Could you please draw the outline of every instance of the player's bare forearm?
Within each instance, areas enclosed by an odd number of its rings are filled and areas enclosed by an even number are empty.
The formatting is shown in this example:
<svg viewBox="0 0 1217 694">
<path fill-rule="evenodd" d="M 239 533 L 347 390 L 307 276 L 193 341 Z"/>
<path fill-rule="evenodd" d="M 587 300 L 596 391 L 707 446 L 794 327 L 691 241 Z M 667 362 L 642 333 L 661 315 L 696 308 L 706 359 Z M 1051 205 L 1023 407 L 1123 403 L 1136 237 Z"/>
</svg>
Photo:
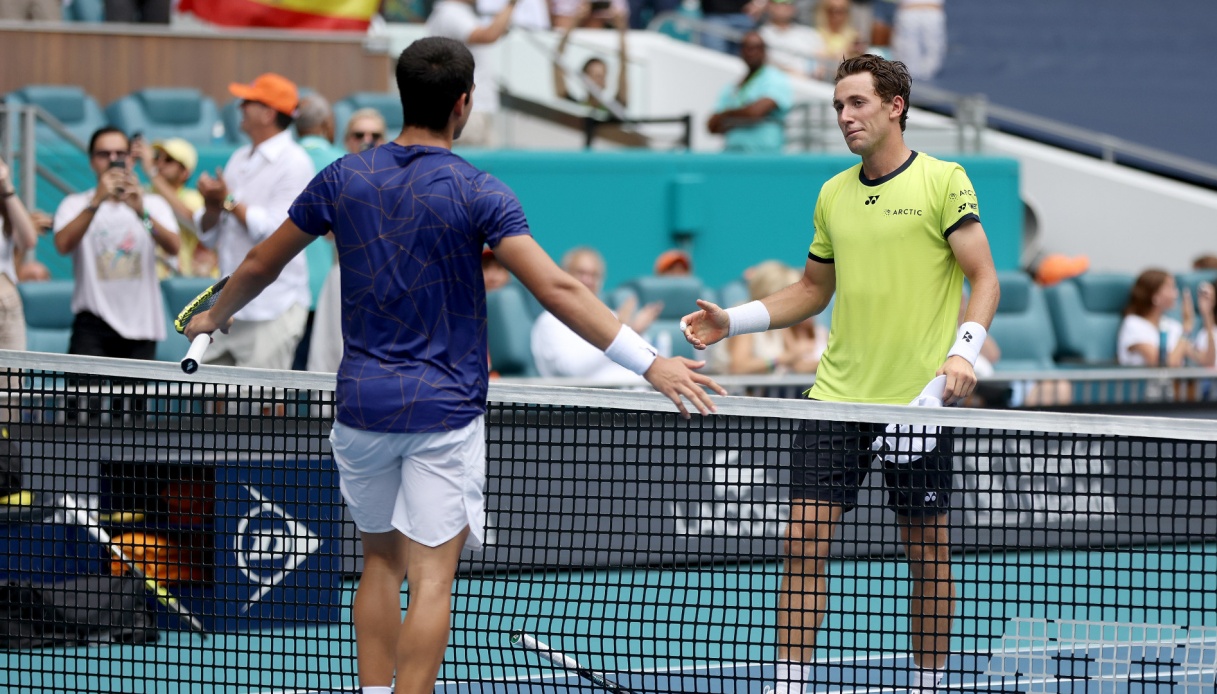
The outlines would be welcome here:
<svg viewBox="0 0 1217 694">
<path fill-rule="evenodd" d="M 804 273 L 797 282 L 767 297 L 763 301 L 770 315 L 770 328 L 785 328 L 799 323 L 822 312 L 827 306 L 835 290 L 835 268 L 832 264 L 810 260 L 806 263 Z"/>
<path fill-rule="evenodd" d="M 995 314 L 1000 298 L 1000 288 L 988 241 L 980 222 L 972 222 L 957 230 L 947 238 L 954 254 L 971 286 L 971 292 L 963 322 L 974 322 L 988 329 Z"/>
<path fill-rule="evenodd" d="M 257 296 L 268 286 L 277 279 L 288 262 L 306 247 L 316 237 L 303 232 L 288 218 L 274 234 L 252 248 L 232 275 L 210 312 L 216 323 L 222 325 Z"/>
<path fill-rule="evenodd" d="M 621 329 L 621 322 L 595 295 L 577 280 L 561 269 L 536 242 L 531 236 L 519 235 L 506 237 L 494 248 L 495 256 L 538 300 L 544 307 L 586 341 L 601 350 L 607 349 Z"/>
</svg>

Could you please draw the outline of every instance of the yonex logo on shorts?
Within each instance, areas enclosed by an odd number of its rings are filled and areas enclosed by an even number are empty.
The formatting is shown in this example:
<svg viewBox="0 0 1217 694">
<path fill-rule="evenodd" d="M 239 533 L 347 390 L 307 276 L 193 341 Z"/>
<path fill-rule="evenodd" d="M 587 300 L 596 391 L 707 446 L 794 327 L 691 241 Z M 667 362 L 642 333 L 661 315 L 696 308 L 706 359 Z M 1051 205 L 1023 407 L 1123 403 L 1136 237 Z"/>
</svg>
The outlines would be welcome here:
<svg viewBox="0 0 1217 694">
<path fill-rule="evenodd" d="M 925 499 L 924 498 L 925 503 L 932 503 L 936 501 L 937 497 L 937 492 L 930 492 L 926 494 Z"/>
</svg>

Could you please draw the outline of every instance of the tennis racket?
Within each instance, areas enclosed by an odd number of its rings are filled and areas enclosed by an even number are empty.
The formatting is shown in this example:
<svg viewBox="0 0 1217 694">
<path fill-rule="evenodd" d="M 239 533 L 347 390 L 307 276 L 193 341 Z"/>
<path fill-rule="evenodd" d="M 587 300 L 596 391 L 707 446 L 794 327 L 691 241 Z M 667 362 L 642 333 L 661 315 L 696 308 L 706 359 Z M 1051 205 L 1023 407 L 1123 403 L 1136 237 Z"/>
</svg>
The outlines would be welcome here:
<svg viewBox="0 0 1217 694">
<path fill-rule="evenodd" d="M 628 689 L 603 675 L 585 667 L 572 658 L 552 648 L 536 638 L 521 631 L 513 631 L 510 635 L 510 644 L 534 652 L 555 665 L 575 674 L 606 691 L 624 694 L 634 694 L 633 690 Z"/>
<path fill-rule="evenodd" d="M 135 562 L 118 546 L 112 540 L 108 532 L 103 528 L 94 512 L 81 506 L 71 493 L 56 495 L 62 500 L 62 504 L 72 522 L 84 528 L 91 538 L 106 547 L 112 556 L 123 563 L 131 575 L 143 582 L 148 591 L 154 595 L 158 602 L 175 613 L 184 622 L 206 639 L 208 635 L 200 621 L 194 616 L 166 589 L 153 579 L 145 575 Z"/>
<path fill-rule="evenodd" d="M 196 314 L 208 310 L 216 303 L 222 290 L 230 277 L 226 276 L 205 290 L 196 297 L 181 310 L 174 321 L 174 326 L 177 332 L 184 334 L 186 328 L 190 321 Z M 211 336 L 207 334 L 200 334 L 194 338 L 187 353 L 181 362 L 181 369 L 188 374 L 192 374 L 197 371 L 199 364 L 211 342 Z"/>
</svg>

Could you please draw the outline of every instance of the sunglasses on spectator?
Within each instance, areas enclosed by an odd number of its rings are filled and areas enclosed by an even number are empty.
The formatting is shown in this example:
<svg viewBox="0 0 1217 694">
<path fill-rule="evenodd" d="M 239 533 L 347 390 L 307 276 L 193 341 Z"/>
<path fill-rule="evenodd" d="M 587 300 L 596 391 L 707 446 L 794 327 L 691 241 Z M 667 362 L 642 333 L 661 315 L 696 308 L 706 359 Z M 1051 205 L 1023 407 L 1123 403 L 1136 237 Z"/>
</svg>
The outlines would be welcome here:
<svg viewBox="0 0 1217 694">
<path fill-rule="evenodd" d="M 128 153 L 128 150 L 95 150 L 92 154 L 93 157 L 98 158 L 110 159 L 127 157 Z"/>
<path fill-rule="evenodd" d="M 352 139 L 362 140 L 370 137 L 374 140 L 378 141 L 383 140 L 385 134 L 378 132 L 366 132 L 354 131 L 348 134 L 348 137 Z"/>
</svg>

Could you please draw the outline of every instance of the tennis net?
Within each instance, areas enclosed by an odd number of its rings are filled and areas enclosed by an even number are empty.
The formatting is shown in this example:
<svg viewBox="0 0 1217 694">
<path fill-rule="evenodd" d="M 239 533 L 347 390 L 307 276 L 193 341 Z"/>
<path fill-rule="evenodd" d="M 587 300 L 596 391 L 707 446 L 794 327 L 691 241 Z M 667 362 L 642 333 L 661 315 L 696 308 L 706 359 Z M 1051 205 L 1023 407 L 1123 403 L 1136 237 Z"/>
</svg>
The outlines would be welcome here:
<svg viewBox="0 0 1217 694">
<path fill-rule="evenodd" d="M 487 419 L 486 550 L 464 556 L 455 589 L 452 639 L 437 691 L 454 692 L 761 692 L 774 685 L 779 646 L 809 632 L 785 629 L 824 596 L 824 620 L 805 656 L 815 655 L 809 691 L 872 692 L 908 690 L 914 650 L 946 661 L 938 691 L 1213 691 L 1217 681 L 1217 426 L 1201 420 L 857 405 L 774 399 L 720 398 L 718 415 L 683 421 L 654 393 L 493 385 Z M 10 493 L 0 528 L 4 548 L 0 679 L 15 691 L 236 692 L 324 692 L 357 690 L 350 607 L 360 568 L 356 532 L 345 516 L 327 440 L 333 409 L 333 375 L 207 367 L 185 380 L 174 365 L 0 351 L 0 371 L 10 386 L 0 401 Z M 818 508 L 790 497 L 845 493 L 855 460 L 877 466 L 831 539 L 817 546 L 810 518 Z M 946 509 L 947 550 L 927 558 L 926 521 L 900 521 L 882 484 L 887 476 L 905 491 L 895 503 L 907 514 Z M 868 425 L 897 422 L 889 448 L 871 449 Z M 877 456 L 903 454 L 913 461 L 883 464 Z M 786 542 L 793 526 L 806 541 Z"/>
</svg>

